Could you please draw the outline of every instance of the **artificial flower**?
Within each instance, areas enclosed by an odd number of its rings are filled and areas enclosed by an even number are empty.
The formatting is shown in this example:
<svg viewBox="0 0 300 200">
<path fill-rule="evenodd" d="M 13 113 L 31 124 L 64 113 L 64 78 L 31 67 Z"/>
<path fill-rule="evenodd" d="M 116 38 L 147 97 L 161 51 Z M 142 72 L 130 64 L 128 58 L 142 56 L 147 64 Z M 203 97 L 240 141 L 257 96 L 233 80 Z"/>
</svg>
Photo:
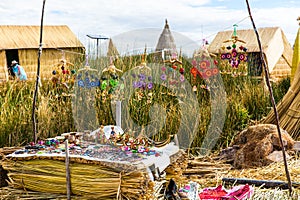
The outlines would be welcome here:
<svg viewBox="0 0 300 200">
<path fill-rule="evenodd" d="M 139 77 L 141 81 L 144 81 L 146 79 L 146 75 L 141 73 L 140 75 L 139 73 Z"/>
<path fill-rule="evenodd" d="M 184 74 L 184 68 L 181 67 L 179 70 L 180 74 Z"/>
<path fill-rule="evenodd" d="M 153 83 L 151 82 L 149 82 L 147 86 L 150 91 L 153 87 Z"/>
<path fill-rule="evenodd" d="M 199 65 L 201 67 L 199 68 L 206 69 L 210 66 L 210 62 L 206 60 L 205 61 L 201 61 Z"/>
<path fill-rule="evenodd" d="M 159 77 L 164 81 L 168 78 L 167 77 L 166 74 L 163 74 Z"/>
</svg>

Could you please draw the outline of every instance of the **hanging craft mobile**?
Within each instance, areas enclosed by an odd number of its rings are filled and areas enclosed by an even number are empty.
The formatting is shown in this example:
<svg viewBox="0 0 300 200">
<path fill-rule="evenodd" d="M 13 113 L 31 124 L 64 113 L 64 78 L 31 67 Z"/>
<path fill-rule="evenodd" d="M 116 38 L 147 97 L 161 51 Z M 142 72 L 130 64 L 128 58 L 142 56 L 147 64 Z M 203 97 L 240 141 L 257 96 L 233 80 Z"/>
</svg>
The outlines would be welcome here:
<svg viewBox="0 0 300 200">
<path fill-rule="evenodd" d="M 110 63 L 108 67 L 104 68 L 102 72 L 102 75 L 101 80 L 102 78 L 101 86 L 101 90 L 103 91 L 107 91 L 109 95 L 110 94 L 116 89 L 119 84 L 119 77 L 117 73 L 122 73 L 123 71 L 117 68 L 116 67 L 113 62 L 113 57 L 110 57 Z"/>
<path fill-rule="evenodd" d="M 95 130 L 98 126 L 95 108 L 96 102 L 97 91 L 100 86 L 100 83 L 98 70 L 91 68 L 88 63 L 88 57 L 86 54 L 86 61 L 85 66 L 79 69 L 77 73 L 76 79 L 76 83 L 74 89 L 74 96 L 72 96 L 72 111 L 75 124 L 78 131 L 91 130 Z"/>
<path fill-rule="evenodd" d="M 60 84 L 61 84 L 68 89 L 69 89 L 70 85 L 74 83 L 75 75 L 76 72 L 74 68 L 74 64 L 71 63 L 66 61 L 66 60 L 63 55 L 63 57 L 60 61 L 55 67 L 55 69 L 53 69 L 52 74 L 53 75 L 51 79 L 52 81 L 55 85 Z"/>
<path fill-rule="evenodd" d="M 247 53 L 246 55 L 247 48 L 242 45 L 240 45 L 237 49 L 237 42 L 239 42 L 245 44 L 246 42 L 240 39 L 238 39 L 237 31 L 236 29 L 237 25 L 235 24 L 233 25 L 234 29 L 231 39 L 227 40 L 222 43 L 225 43 L 232 42 L 232 45 L 228 45 L 227 47 L 223 46 L 221 48 L 223 53 L 221 53 L 221 60 L 227 60 L 229 65 L 232 68 L 229 68 L 225 69 L 225 73 L 230 73 L 234 75 L 234 76 L 239 75 L 245 75 L 247 74 L 245 70 L 246 67 L 244 66 L 240 69 L 238 70 L 239 67 L 242 62 L 246 62 L 247 60 Z"/>
<path fill-rule="evenodd" d="M 217 61 L 211 58 L 216 56 L 215 55 L 209 53 L 205 44 L 206 44 L 206 40 L 203 40 L 203 44 L 201 50 L 197 53 L 199 54 L 194 55 L 194 58 L 192 62 L 192 66 L 193 66 L 190 71 L 191 75 L 192 73 L 192 77 L 193 91 L 196 92 L 197 90 L 197 85 L 196 87 L 197 78 L 198 74 L 205 82 L 205 83 L 209 82 L 209 78 L 216 76 L 219 72 L 219 70 L 217 66 Z M 205 89 L 209 89 L 209 88 L 206 83 L 206 85 L 201 85 L 201 88 Z"/>
<path fill-rule="evenodd" d="M 133 70 L 137 69 L 143 71 L 144 69 L 150 71 L 151 71 L 151 68 L 147 66 L 146 60 L 147 56 L 146 47 L 145 48 L 143 56 L 142 54 L 141 64 L 137 66 L 132 69 Z"/>
<path fill-rule="evenodd" d="M 76 80 L 77 78 L 77 84 L 79 88 L 88 88 L 99 87 L 100 85 L 100 81 L 97 75 L 98 71 L 99 70 L 93 69 L 91 68 L 88 63 L 88 56 L 86 56 L 86 62 L 85 67 L 82 68 L 78 70 L 78 74 Z"/>
<path fill-rule="evenodd" d="M 170 85 L 176 85 L 185 81 L 185 77 L 184 76 L 185 70 L 182 66 L 182 59 L 181 52 L 180 50 L 179 60 L 177 54 L 178 53 L 172 53 L 172 55 L 169 60 L 166 60 L 163 62 L 167 64 L 167 66 L 162 66 L 161 69 L 162 72 L 161 77 L 160 77 L 163 82 L 165 82 Z M 178 76 L 177 69 L 179 73 L 179 78 Z"/>
<path fill-rule="evenodd" d="M 146 47 L 144 53 L 142 56 L 141 64 L 133 68 L 132 71 L 131 75 L 134 80 L 133 81 L 133 86 L 135 89 L 148 90 L 152 90 L 153 86 L 152 78 L 151 73 L 151 68 L 147 66 L 146 59 L 147 56 L 146 51 Z"/>
</svg>

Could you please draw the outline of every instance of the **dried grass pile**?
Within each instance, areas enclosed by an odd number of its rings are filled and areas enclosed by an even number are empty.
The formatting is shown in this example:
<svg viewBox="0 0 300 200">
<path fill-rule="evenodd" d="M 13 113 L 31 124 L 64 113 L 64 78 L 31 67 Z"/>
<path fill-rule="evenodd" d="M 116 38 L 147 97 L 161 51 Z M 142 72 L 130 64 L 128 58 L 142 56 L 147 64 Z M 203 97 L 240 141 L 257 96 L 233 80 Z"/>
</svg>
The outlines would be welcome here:
<svg viewBox="0 0 300 200">
<path fill-rule="evenodd" d="M 272 162 L 266 157 L 274 151 L 278 151 L 282 150 L 280 144 L 276 126 L 272 124 L 258 124 L 260 125 L 251 126 L 239 133 L 230 146 L 237 146 L 240 148 L 236 152 L 234 156 L 234 162 L 233 164 L 235 168 L 242 168 L 255 167 L 266 166 Z M 294 141 L 292 138 L 285 130 L 281 129 L 282 137 L 284 145 L 287 150 L 292 149 L 294 145 Z"/>
</svg>

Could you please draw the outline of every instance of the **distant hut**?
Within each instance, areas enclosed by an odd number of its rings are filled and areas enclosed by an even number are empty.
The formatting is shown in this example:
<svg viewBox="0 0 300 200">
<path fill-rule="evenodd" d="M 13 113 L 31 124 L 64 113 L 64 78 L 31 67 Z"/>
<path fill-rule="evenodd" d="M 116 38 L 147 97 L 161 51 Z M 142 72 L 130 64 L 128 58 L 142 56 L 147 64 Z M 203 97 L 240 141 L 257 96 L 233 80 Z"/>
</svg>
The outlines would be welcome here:
<svg viewBox="0 0 300 200">
<path fill-rule="evenodd" d="M 269 27 L 265 28 L 259 28 L 258 30 L 262 44 L 263 52 L 270 72 L 270 76 L 273 81 L 277 81 L 283 78 L 289 77 L 291 73 L 293 50 L 286 37 L 282 30 L 278 27 Z M 256 77 L 262 77 L 262 64 L 260 59 L 259 50 L 257 39 L 255 33 L 252 28 L 248 30 L 237 30 L 237 34 L 239 38 L 246 42 L 246 44 L 242 44 L 247 47 L 248 57 L 248 75 Z M 230 45 L 230 42 L 224 44 L 223 42 L 231 38 L 232 34 L 232 31 L 224 31 L 218 33 L 211 43 L 208 48 L 209 53 L 220 55 L 220 50 L 222 46 L 226 46 Z"/>
<path fill-rule="evenodd" d="M 156 46 L 155 53 L 156 51 L 157 55 L 170 55 L 175 52 L 177 52 L 176 50 L 176 46 L 174 38 L 170 30 L 169 25 L 167 19 L 165 21 L 165 25 L 163 30 L 161 34 L 160 35 L 158 42 Z"/>
<path fill-rule="evenodd" d="M 2 25 L 0 28 L 0 82 L 9 80 L 7 68 L 11 63 L 14 60 L 18 61 L 24 68 L 29 79 L 34 79 L 36 75 L 37 63 L 37 55 L 39 47 L 40 30 L 40 26 L 29 26 L 7 25 Z M 51 78 L 53 67 L 63 59 L 67 60 L 68 62 L 75 63 L 84 58 L 85 50 L 84 46 L 71 30 L 65 25 L 59 25 L 55 26 L 43 26 L 43 41 L 41 61 L 41 78 L 46 79 Z"/>
<path fill-rule="evenodd" d="M 115 58 L 119 57 L 119 53 L 117 49 L 113 43 L 112 39 L 110 37 L 108 45 L 107 57 L 111 57 Z"/>
</svg>

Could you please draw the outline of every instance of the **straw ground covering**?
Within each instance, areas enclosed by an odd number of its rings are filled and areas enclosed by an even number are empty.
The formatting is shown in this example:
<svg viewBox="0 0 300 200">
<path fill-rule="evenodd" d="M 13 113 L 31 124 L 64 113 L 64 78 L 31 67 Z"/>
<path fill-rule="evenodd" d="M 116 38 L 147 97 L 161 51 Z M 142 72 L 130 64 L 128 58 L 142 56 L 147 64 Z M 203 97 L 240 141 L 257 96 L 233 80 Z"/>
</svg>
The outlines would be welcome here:
<svg viewBox="0 0 300 200">
<path fill-rule="evenodd" d="M 299 186 L 300 180 L 300 162 L 299 158 L 294 158 L 288 162 L 288 168 L 290 172 L 291 180 L 293 182 L 298 183 L 298 185 L 293 185 L 293 193 L 291 197 L 289 195 L 288 190 L 281 190 L 277 188 L 271 189 L 267 189 L 259 188 L 255 191 L 254 195 L 251 199 L 289 199 L 295 199 L 295 200 L 300 198 L 300 190 Z M 281 161 L 280 163 L 273 163 L 267 166 L 263 167 L 247 169 L 239 170 L 230 170 L 226 176 L 227 177 L 242 178 L 258 180 L 269 180 L 282 181 L 287 182 L 285 172 L 284 165 Z"/>
<path fill-rule="evenodd" d="M 243 169 L 235 169 L 229 164 L 223 160 L 219 160 L 217 153 L 208 157 L 193 157 L 188 160 L 187 167 L 186 169 L 182 171 L 181 178 L 175 179 L 180 187 L 186 184 L 190 181 L 194 181 L 200 184 L 200 188 L 215 187 L 221 184 L 227 189 L 229 189 L 233 186 L 239 184 L 228 184 L 222 182 L 222 178 L 241 178 L 254 180 L 258 180 L 281 181 L 286 182 L 286 179 L 284 166 L 283 162 L 273 163 L 267 166 Z M 271 199 L 282 200 L 291 199 L 295 200 L 300 198 L 300 191 L 299 184 L 293 186 L 293 194 L 290 198 L 288 190 L 276 188 L 267 188 L 254 186 L 254 195 L 249 199 L 254 200 L 260 199 L 263 200 L 267 200 Z M 291 179 L 293 183 L 300 183 L 300 160 L 298 155 L 294 153 L 290 152 L 288 153 L 292 156 L 288 163 L 288 167 L 290 171 Z M 173 178 L 177 176 L 172 175 Z"/>
</svg>

